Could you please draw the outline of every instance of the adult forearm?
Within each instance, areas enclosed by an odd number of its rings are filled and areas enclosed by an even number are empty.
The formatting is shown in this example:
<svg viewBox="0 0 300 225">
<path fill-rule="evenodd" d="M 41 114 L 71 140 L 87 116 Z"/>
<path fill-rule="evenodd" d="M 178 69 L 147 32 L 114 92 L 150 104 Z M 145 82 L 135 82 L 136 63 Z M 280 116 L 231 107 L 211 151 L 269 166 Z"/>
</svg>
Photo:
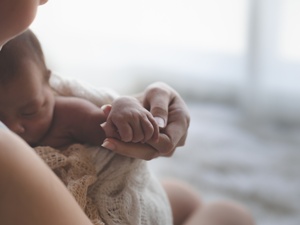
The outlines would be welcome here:
<svg viewBox="0 0 300 225">
<path fill-rule="evenodd" d="M 0 129 L 0 217 L 0 224 L 9 225 L 21 224 L 26 225 L 37 225 L 41 224 L 46 225 L 50 224 L 63 225 L 92 225 L 92 224 L 62 183 L 56 176 L 26 143 L 14 134 L 9 131 L 5 131 L 4 129 Z"/>
</svg>

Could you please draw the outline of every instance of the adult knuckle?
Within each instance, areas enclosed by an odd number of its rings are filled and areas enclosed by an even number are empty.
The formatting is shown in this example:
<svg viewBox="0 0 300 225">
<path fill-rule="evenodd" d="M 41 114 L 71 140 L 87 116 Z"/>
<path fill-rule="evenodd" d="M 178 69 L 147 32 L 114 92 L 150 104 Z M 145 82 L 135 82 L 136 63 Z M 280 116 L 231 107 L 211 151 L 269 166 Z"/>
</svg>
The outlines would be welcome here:
<svg viewBox="0 0 300 225">
<path fill-rule="evenodd" d="M 152 152 L 150 153 L 149 153 L 144 156 L 144 160 L 149 161 L 156 157 L 156 153 Z"/>
<path fill-rule="evenodd" d="M 170 142 L 169 142 L 165 144 L 165 146 L 161 151 L 161 152 L 163 155 L 167 154 L 171 152 L 175 149 L 175 147 L 174 143 Z"/>
<path fill-rule="evenodd" d="M 156 85 L 151 86 L 147 89 L 147 93 L 152 96 L 162 95 L 166 96 L 164 95 L 169 95 L 169 91 L 166 86 L 162 83 L 156 83 Z"/>
</svg>

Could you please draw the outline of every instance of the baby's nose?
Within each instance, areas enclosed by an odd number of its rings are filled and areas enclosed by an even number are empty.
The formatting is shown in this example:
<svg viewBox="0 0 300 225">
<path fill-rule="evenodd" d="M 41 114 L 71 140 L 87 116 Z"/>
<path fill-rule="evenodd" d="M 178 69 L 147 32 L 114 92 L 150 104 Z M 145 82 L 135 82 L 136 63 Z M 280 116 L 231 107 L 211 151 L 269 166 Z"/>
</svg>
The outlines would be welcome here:
<svg viewBox="0 0 300 225">
<path fill-rule="evenodd" d="M 23 134 L 25 131 L 24 127 L 19 123 L 11 123 L 13 124 L 9 124 L 8 127 L 10 130 L 19 135 Z"/>
</svg>

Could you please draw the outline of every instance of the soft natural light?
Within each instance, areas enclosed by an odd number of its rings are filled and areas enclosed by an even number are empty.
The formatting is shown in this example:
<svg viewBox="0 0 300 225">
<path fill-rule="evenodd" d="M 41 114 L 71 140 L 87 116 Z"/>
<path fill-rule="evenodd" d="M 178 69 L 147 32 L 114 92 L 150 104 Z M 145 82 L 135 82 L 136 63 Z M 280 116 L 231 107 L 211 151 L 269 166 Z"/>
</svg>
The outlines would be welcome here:
<svg viewBox="0 0 300 225">
<path fill-rule="evenodd" d="M 165 81 L 179 90 L 192 92 L 197 96 L 210 94 L 222 96 L 240 94 L 236 91 L 245 85 L 259 85 L 261 81 L 268 86 L 273 85 L 275 93 L 280 88 L 288 90 L 289 83 L 297 88 L 297 77 L 300 58 L 300 26 L 298 26 L 300 7 L 300 0 L 278 0 L 274 1 L 244 0 L 119 0 L 106 1 L 99 0 L 52 0 L 40 7 L 37 18 L 31 27 L 40 39 L 52 69 L 57 70 L 63 74 L 79 78 L 98 85 L 108 86 L 122 91 L 157 80 Z M 254 12 L 250 13 L 249 3 L 253 3 L 257 6 Z M 250 21 L 256 21 L 252 31 L 249 27 Z M 253 82 L 247 83 L 251 78 Z M 293 63 L 292 67 L 287 63 Z"/>
<path fill-rule="evenodd" d="M 54 32 L 66 36 L 75 35 L 72 41 L 77 39 L 97 43 L 97 39 L 104 41 L 115 39 L 132 42 L 171 45 L 205 49 L 209 51 L 218 51 L 230 53 L 240 53 L 244 51 L 245 45 L 245 9 L 247 1 L 243 0 L 188 0 L 184 1 L 178 0 L 154 0 L 148 1 L 130 0 L 126 1 L 120 0 L 109 1 L 87 0 L 84 3 L 78 0 L 53 1 L 40 8 L 39 18 L 32 26 L 37 32 L 46 33 Z"/>
<path fill-rule="evenodd" d="M 102 74 L 101 81 L 103 85 L 112 84 L 113 88 L 120 82 L 126 89 L 126 85 L 144 79 L 163 80 L 168 82 L 169 78 L 173 83 L 175 75 L 178 79 L 201 77 L 229 82 L 239 79 L 245 74 L 243 61 L 246 53 L 247 39 L 247 6 L 248 0 L 151 0 L 144 1 L 134 0 L 118 0 L 110 1 L 88 0 L 84 1 L 80 0 L 53 0 L 40 7 L 37 20 L 31 26 L 40 39 L 53 68 L 65 74 L 85 79 L 89 82 L 94 82 Z"/>
<path fill-rule="evenodd" d="M 296 61 L 300 62 L 300 25 L 299 27 L 300 16 L 299 11 L 300 13 L 300 1 L 298 0 L 281 0 L 281 20 L 279 33 L 280 37 L 280 51 L 282 55 L 282 56 L 285 60 Z"/>
</svg>

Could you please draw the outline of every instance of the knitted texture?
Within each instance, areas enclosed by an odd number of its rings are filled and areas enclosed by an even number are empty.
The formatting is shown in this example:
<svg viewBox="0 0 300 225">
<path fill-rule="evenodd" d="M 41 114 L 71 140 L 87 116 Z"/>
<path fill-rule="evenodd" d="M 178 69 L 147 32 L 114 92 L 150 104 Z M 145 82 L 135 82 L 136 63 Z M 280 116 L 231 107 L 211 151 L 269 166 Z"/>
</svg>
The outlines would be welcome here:
<svg viewBox="0 0 300 225">
<path fill-rule="evenodd" d="M 80 206 L 86 214 L 95 225 L 105 225 L 102 221 L 98 212 L 97 206 L 93 203 L 92 199 L 87 195 L 89 185 L 90 186 L 97 180 L 96 171 L 88 156 L 82 152 L 84 150 L 74 145 L 69 147 L 67 151 L 62 152 L 57 150 L 50 147 L 36 147 L 35 149 L 37 153 L 46 163 L 57 175 L 61 179 Z"/>
<path fill-rule="evenodd" d="M 121 156 L 101 147 L 94 147 L 75 144 L 64 151 L 58 151 L 49 147 L 37 147 L 36 151 L 65 184 L 87 215 L 95 225 L 172 225 L 172 215 L 170 205 L 166 194 L 159 181 L 152 174 L 147 166 L 147 162 L 142 160 Z M 52 88 L 58 95 L 79 97 L 90 101 L 99 106 L 111 103 L 118 95 L 112 90 L 105 88 L 97 88 L 74 79 L 60 76 L 56 74 L 52 74 L 50 80 L 50 84 Z"/>
<path fill-rule="evenodd" d="M 37 147 L 35 149 L 38 154 L 49 166 L 63 182 L 90 219 L 96 225 L 171 225 L 172 221 L 171 210 L 165 193 L 160 184 L 150 172 L 145 161 L 131 158 L 119 155 L 100 147 L 91 147 L 78 144 L 73 144 L 66 151 L 61 151 L 48 147 Z"/>
</svg>

